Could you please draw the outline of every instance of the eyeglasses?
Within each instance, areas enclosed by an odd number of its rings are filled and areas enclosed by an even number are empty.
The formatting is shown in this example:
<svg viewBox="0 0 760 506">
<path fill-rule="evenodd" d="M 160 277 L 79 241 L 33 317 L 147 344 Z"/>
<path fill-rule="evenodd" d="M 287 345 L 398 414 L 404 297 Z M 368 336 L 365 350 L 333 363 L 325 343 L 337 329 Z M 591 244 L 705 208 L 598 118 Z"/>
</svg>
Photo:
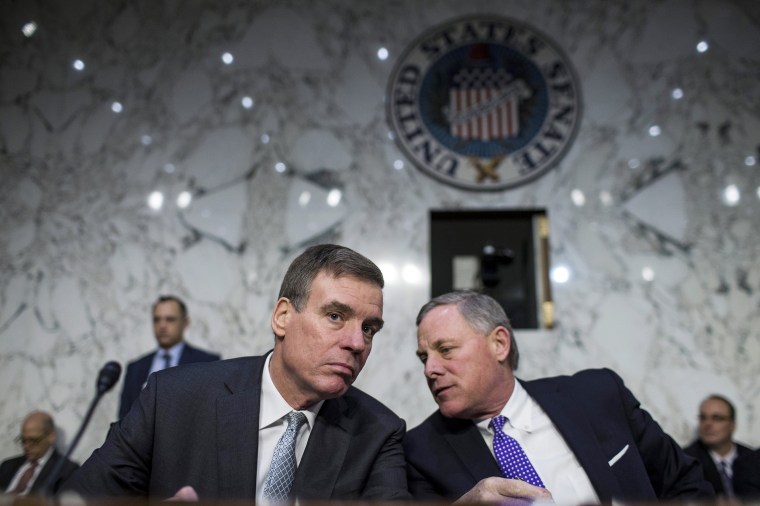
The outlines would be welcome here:
<svg viewBox="0 0 760 506">
<path fill-rule="evenodd" d="M 726 415 L 701 415 L 701 413 L 698 417 L 699 422 L 713 421 L 714 422 L 723 422 L 731 420 L 731 417 Z"/>
<path fill-rule="evenodd" d="M 14 442 L 22 446 L 27 444 L 33 446 L 37 445 L 43 441 L 48 435 L 49 431 L 44 433 L 40 436 L 35 438 L 26 438 L 20 435 L 15 438 Z"/>
</svg>

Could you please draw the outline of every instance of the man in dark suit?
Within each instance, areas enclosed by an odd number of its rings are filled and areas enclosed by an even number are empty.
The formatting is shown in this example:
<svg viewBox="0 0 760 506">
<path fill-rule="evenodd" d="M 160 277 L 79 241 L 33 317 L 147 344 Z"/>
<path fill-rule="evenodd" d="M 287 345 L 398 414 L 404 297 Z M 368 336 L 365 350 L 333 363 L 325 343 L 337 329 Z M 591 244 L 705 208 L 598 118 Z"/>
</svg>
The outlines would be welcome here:
<svg viewBox="0 0 760 506">
<path fill-rule="evenodd" d="M 49 414 L 41 411 L 34 411 L 26 416 L 22 424 L 21 433 L 17 439 L 23 448 L 24 454 L 4 461 L 0 465 L 0 491 L 13 495 L 31 495 L 53 493 L 57 491 L 63 481 L 69 478 L 79 466 L 75 463 L 67 459 L 63 465 L 59 478 L 50 484 L 49 490 L 44 490 L 45 486 L 52 471 L 63 457 L 55 447 L 56 431 L 53 419 Z"/>
<path fill-rule="evenodd" d="M 491 297 L 473 292 L 455 292 L 437 297 L 422 307 L 418 317 L 418 355 L 424 365 L 424 373 L 439 410 L 407 434 L 404 442 L 410 490 L 417 500 L 460 499 L 464 502 L 500 502 L 509 498 L 550 499 L 563 504 L 581 504 L 627 500 L 687 499 L 712 495 L 712 488 L 703 479 L 697 461 L 685 454 L 640 405 L 618 376 L 610 370 L 587 370 L 574 375 L 523 382 L 515 378 L 519 355 L 509 320 L 500 305 Z"/>
<path fill-rule="evenodd" d="M 186 305 L 179 297 L 168 295 L 159 297 L 152 308 L 154 334 L 158 345 L 158 349 L 128 364 L 123 385 L 119 410 L 119 419 L 124 418 L 145 385 L 150 374 L 166 368 L 189 363 L 215 361 L 220 359 L 220 355 L 195 348 L 184 340 L 184 332 L 189 324 L 189 319 Z"/>
<path fill-rule="evenodd" d="M 131 412 L 112 429 L 104 445 L 89 458 L 67 486 L 85 496 L 147 495 L 159 499 L 171 496 L 181 499 L 243 499 L 266 503 L 296 498 L 302 500 L 387 500 L 408 497 L 402 443 L 406 424 L 382 404 L 351 386 L 367 360 L 375 333 L 382 327 L 383 275 L 374 263 L 350 249 L 333 245 L 320 245 L 309 248 L 292 262 L 285 276 L 270 321 L 275 337 L 273 351 L 262 357 L 247 357 L 205 364 L 192 364 L 152 375 Z"/>
<path fill-rule="evenodd" d="M 739 443 L 733 441 L 733 436 L 736 426 L 734 405 L 725 397 L 713 394 L 703 400 L 699 407 L 698 428 L 698 438 L 685 448 L 685 452 L 699 460 L 702 467 L 705 479 L 710 482 L 718 495 L 731 497 L 735 495 L 733 483 L 734 463 L 738 457 L 750 453 L 751 449 Z"/>
</svg>

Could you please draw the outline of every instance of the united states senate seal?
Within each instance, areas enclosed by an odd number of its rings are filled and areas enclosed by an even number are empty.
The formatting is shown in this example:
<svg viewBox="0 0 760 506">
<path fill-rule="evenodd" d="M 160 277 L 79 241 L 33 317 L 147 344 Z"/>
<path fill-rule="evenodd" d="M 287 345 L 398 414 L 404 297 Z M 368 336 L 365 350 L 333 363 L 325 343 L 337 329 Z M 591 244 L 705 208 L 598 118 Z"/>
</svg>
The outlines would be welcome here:
<svg viewBox="0 0 760 506">
<path fill-rule="evenodd" d="M 578 80 L 569 60 L 551 39 L 528 25 L 506 17 L 478 15 L 455 19 L 426 31 L 408 46 L 394 66 L 388 85 L 386 103 L 388 120 L 400 149 L 423 171 L 441 181 L 469 190 L 502 190 L 523 184 L 544 174 L 562 158 L 574 139 L 581 117 L 581 98 Z"/>
</svg>

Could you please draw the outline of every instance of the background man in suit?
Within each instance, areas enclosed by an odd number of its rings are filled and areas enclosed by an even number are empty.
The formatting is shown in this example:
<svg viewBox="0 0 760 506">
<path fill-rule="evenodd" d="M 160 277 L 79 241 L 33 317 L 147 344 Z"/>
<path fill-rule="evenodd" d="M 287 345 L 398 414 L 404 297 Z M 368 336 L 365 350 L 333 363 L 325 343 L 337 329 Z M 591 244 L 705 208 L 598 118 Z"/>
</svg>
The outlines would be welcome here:
<svg viewBox="0 0 760 506">
<path fill-rule="evenodd" d="M 519 355 L 511 326 L 501 306 L 491 297 L 473 292 L 455 292 L 437 297 L 422 307 L 417 317 L 418 355 L 424 365 L 424 373 L 439 410 L 407 434 L 404 442 L 410 491 L 418 499 L 460 499 L 465 502 L 498 502 L 510 497 L 537 499 L 552 497 L 559 504 L 609 503 L 612 499 L 633 500 L 680 499 L 712 495 L 711 487 L 702 477 L 697 461 L 686 455 L 639 404 L 617 375 L 609 370 L 586 370 L 575 375 L 524 382 L 515 378 Z"/>
<path fill-rule="evenodd" d="M 152 374 L 132 411 L 112 429 L 105 443 L 86 461 L 67 486 L 85 496 L 147 495 L 157 498 L 245 499 L 263 503 L 285 500 L 293 496 L 301 500 L 388 500 L 408 497 L 402 443 L 405 423 L 382 404 L 351 386 L 367 360 L 375 334 L 383 327 L 383 275 L 374 263 L 346 247 L 319 244 L 308 249 L 292 262 L 285 276 L 271 318 L 275 349 L 266 355 L 184 366 Z"/>
<path fill-rule="evenodd" d="M 43 489 L 50 474 L 62 457 L 55 447 L 56 431 L 53 419 L 49 414 L 41 411 L 34 411 L 27 415 L 22 424 L 21 433 L 16 440 L 23 446 L 24 454 L 4 461 L 0 465 L 0 491 L 15 495 L 24 495 L 43 494 L 47 492 Z M 67 459 L 58 480 L 52 484 L 50 492 L 56 492 L 62 482 L 69 478 L 79 466 Z"/>
<path fill-rule="evenodd" d="M 733 487 L 734 464 L 737 457 L 749 453 L 751 449 L 733 441 L 733 435 L 736 428 L 735 417 L 735 409 L 732 403 L 724 397 L 719 395 L 709 395 L 700 405 L 699 412 L 698 435 L 697 439 L 685 448 L 686 453 L 698 459 L 701 463 L 705 479 L 711 483 L 717 494 L 731 497 L 735 496 Z"/>
<path fill-rule="evenodd" d="M 220 355 L 195 348 L 184 340 L 184 332 L 189 324 L 189 319 L 186 305 L 180 298 L 170 295 L 160 297 L 154 304 L 152 309 L 154 334 L 158 345 L 158 349 L 128 364 L 123 385 L 119 410 L 119 420 L 125 416 L 138 396 L 151 373 L 181 364 L 215 361 L 220 359 Z"/>
</svg>

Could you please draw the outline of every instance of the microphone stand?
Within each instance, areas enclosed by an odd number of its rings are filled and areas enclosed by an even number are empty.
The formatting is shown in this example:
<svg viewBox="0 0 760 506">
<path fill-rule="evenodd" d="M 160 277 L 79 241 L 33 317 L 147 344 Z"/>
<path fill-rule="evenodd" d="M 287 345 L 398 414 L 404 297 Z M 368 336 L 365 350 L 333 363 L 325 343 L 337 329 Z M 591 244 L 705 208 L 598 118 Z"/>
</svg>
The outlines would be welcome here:
<svg viewBox="0 0 760 506">
<path fill-rule="evenodd" d="M 96 394 L 90 404 L 84 419 L 68 450 L 64 456 L 59 459 L 41 490 L 44 495 L 53 495 L 53 488 L 65 464 L 78 444 L 80 439 L 89 423 L 96 407 L 103 395 L 112 388 L 117 381 L 121 372 L 121 366 L 116 362 L 108 362 L 101 370 L 99 375 Z"/>
</svg>

